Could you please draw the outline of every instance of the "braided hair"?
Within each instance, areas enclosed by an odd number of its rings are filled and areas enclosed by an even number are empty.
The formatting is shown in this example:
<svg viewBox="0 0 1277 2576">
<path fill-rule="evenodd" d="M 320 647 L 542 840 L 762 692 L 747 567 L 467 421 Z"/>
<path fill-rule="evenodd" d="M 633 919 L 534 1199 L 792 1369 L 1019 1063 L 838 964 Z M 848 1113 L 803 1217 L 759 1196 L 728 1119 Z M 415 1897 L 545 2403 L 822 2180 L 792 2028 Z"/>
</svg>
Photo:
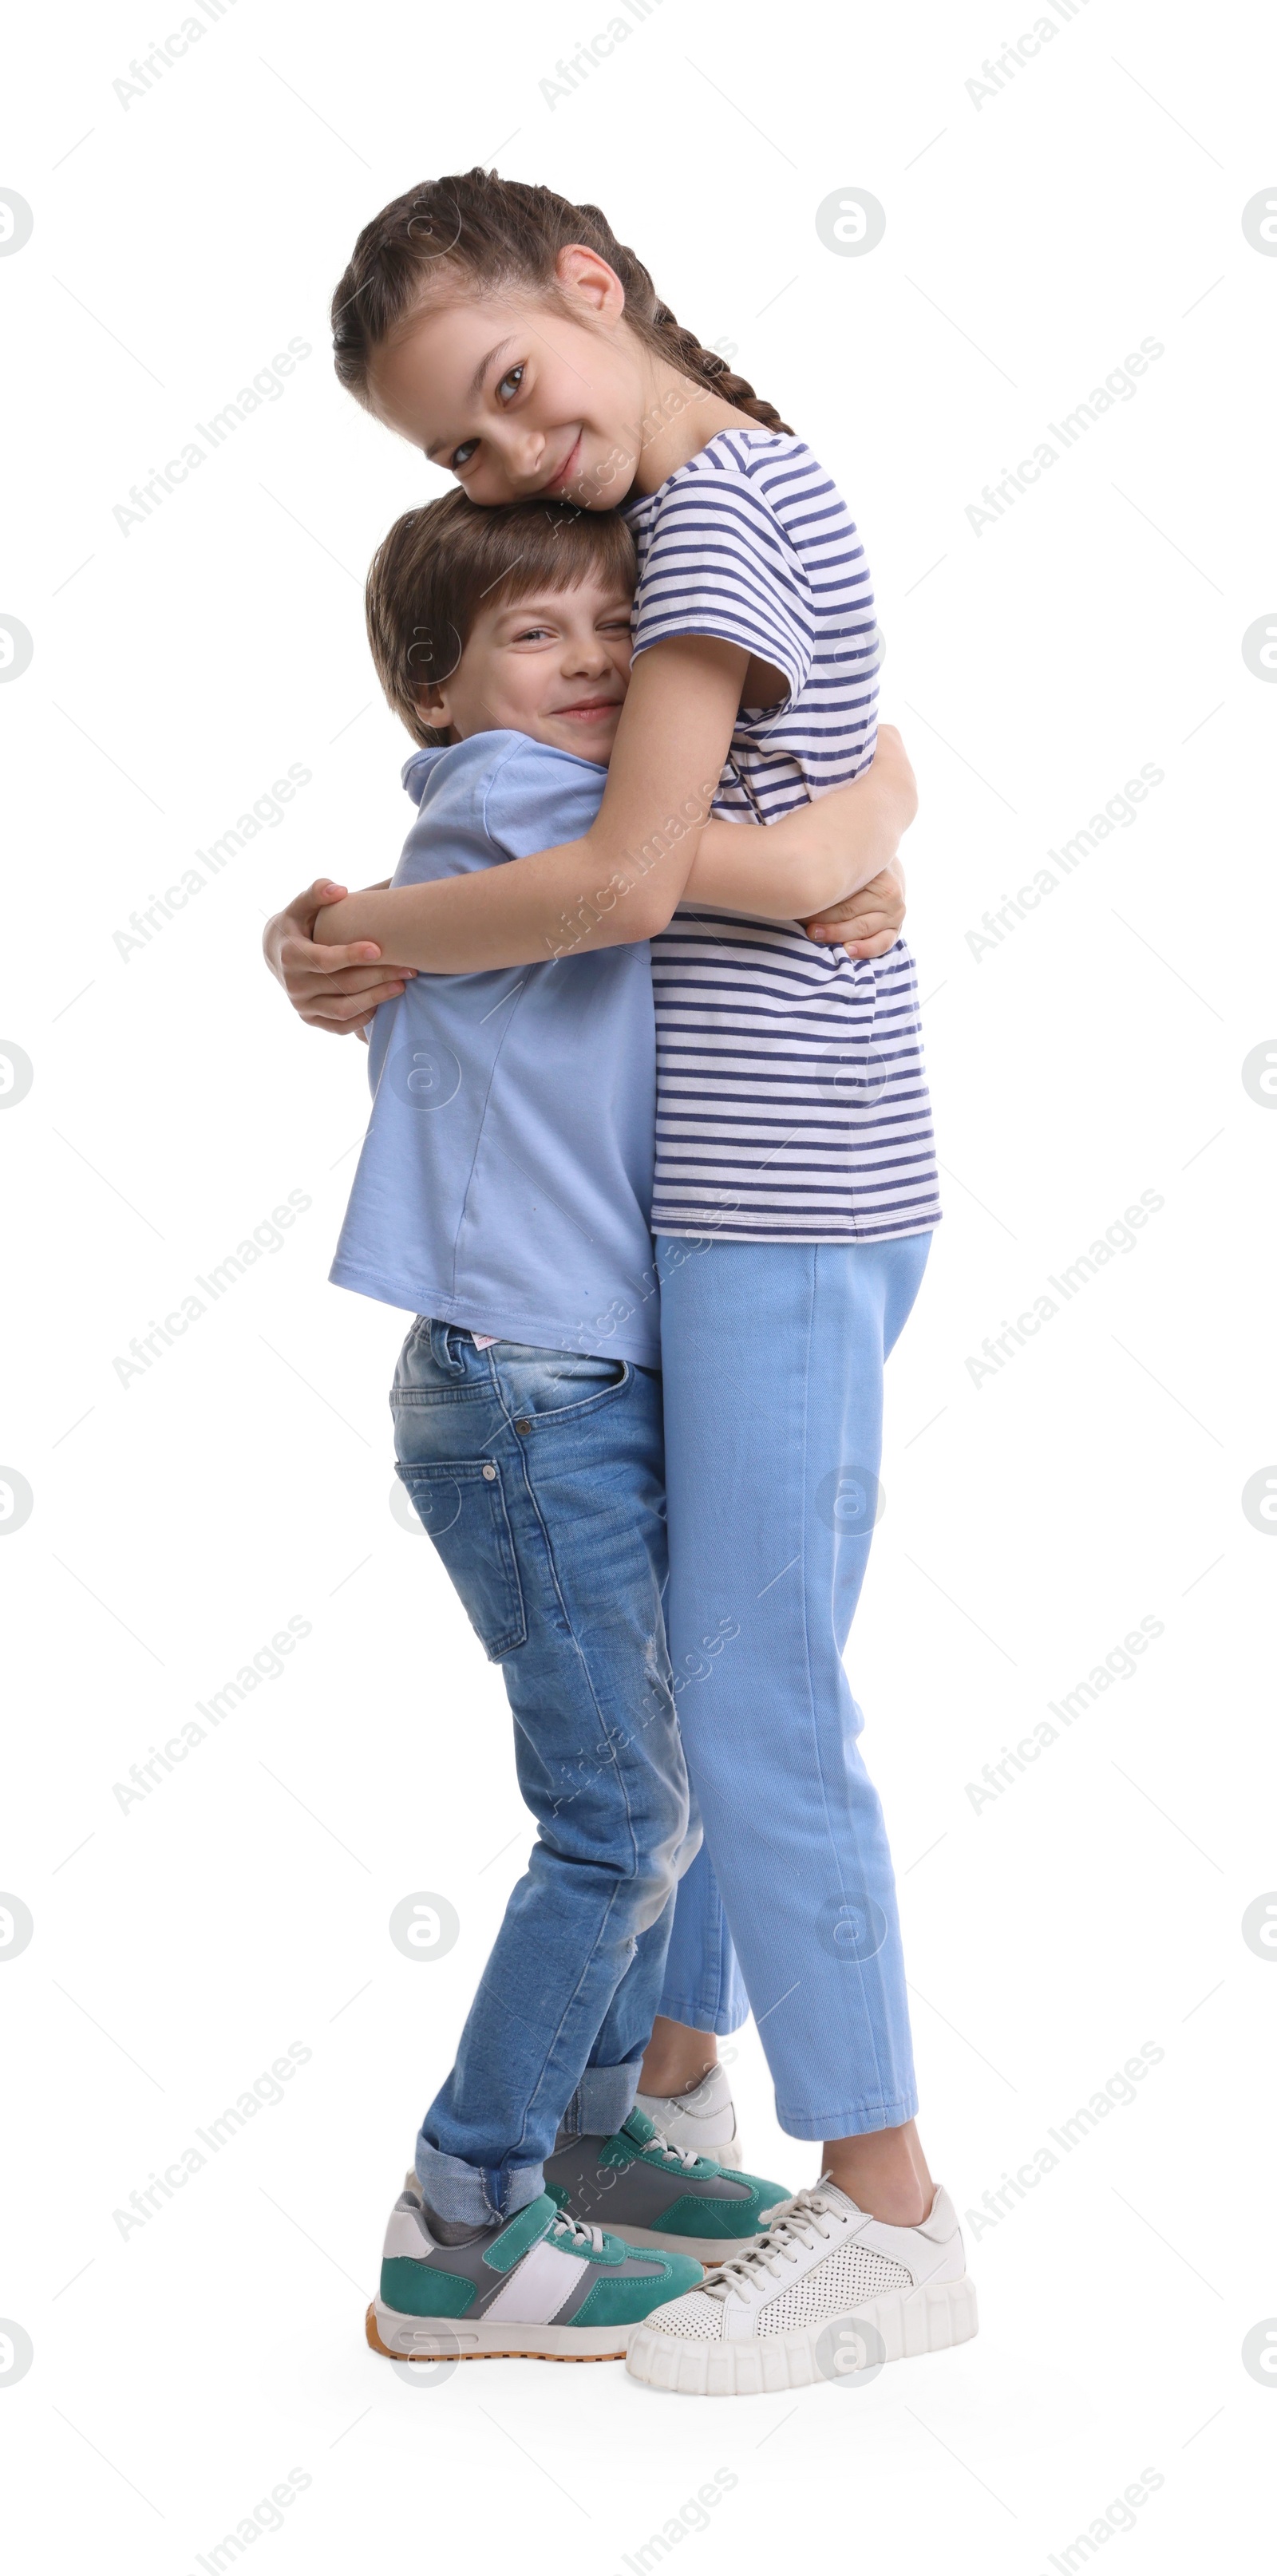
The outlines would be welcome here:
<svg viewBox="0 0 1277 2576">
<path fill-rule="evenodd" d="M 631 249 L 617 241 L 599 207 L 573 205 L 547 188 L 509 181 L 476 167 L 467 173 L 424 183 L 388 205 L 362 232 L 332 301 L 334 364 L 340 382 L 367 404 L 371 358 L 406 316 L 425 302 L 436 279 L 443 295 L 459 275 L 482 291 L 522 285 L 549 299 L 559 295 L 555 264 L 561 249 L 578 244 L 593 250 L 614 270 L 625 292 L 625 319 L 637 338 L 689 380 L 709 384 L 718 395 L 767 429 L 789 434 L 777 411 L 717 353 L 706 349 L 658 297 L 649 272 Z"/>
</svg>

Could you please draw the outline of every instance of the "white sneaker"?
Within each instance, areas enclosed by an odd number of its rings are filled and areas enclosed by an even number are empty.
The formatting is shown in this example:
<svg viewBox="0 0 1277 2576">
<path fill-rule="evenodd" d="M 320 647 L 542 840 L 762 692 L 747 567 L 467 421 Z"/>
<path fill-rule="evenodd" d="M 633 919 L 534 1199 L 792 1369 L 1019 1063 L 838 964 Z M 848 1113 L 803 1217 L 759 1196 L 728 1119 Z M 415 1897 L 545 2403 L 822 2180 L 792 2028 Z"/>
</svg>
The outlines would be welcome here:
<svg viewBox="0 0 1277 2576">
<path fill-rule="evenodd" d="M 666 2097 L 637 2093 L 636 2105 L 651 2120 L 669 2144 L 713 2160 L 731 2171 L 747 2170 L 743 2146 L 738 2133 L 735 2109 L 726 2068 L 716 2064 L 692 2091 Z"/>
<path fill-rule="evenodd" d="M 726 2395 L 781 2391 L 826 2379 L 836 2384 L 895 2359 L 946 2348 L 973 2337 L 977 2330 L 976 2291 L 965 2271 L 964 2247 L 956 2212 L 946 2191 L 938 2189 L 929 2217 L 919 2227 L 895 2227 L 873 2220 L 832 2184 L 824 2181 L 779 2207 L 768 2229 L 747 2252 L 709 2272 L 701 2286 L 653 2310 L 631 2333 L 626 2360 L 630 2373 L 656 2387 L 683 2393 Z"/>
</svg>

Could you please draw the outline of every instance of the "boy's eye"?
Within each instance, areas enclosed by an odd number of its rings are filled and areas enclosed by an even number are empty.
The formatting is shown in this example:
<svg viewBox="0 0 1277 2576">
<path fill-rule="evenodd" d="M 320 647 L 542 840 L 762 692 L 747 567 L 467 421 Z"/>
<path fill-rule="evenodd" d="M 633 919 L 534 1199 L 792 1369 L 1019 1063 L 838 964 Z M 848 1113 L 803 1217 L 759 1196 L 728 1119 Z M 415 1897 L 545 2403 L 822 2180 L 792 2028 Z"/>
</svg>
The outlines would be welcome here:
<svg viewBox="0 0 1277 2576">
<path fill-rule="evenodd" d="M 478 441 L 463 442 L 453 453 L 449 461 L 451 470 L 459 474 L 470 461 L 477 447 Z"/>
<path fill-rule="evenodd" d="M 520 362 L 505 375 L 496 388 L 499 399 L 509 399 L 520 387 L 526 362 Z"/>
</svg>

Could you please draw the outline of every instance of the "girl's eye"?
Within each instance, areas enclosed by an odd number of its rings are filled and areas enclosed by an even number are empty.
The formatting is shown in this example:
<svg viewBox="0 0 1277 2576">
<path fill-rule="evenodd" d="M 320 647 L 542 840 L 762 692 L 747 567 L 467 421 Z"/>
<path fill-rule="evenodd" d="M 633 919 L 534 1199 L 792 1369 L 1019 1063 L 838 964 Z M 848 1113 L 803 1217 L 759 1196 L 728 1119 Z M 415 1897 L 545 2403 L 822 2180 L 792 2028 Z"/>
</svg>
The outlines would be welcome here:
<svg viewBox="0 0 1277 2576">
<path fill-rule="evenodd" d="M 471 460 L 477 446 L 477 440 L 464 443 L 454 451 L 450 460 L 450 469 L 459 474 Z"/>
<path fill-rule="evenodd" d="M 506 374 L 497 387 L 498 399 L 508 400 L 519 390 L 524 372 L 525 362 L 521 362 Z"/>
</svg>

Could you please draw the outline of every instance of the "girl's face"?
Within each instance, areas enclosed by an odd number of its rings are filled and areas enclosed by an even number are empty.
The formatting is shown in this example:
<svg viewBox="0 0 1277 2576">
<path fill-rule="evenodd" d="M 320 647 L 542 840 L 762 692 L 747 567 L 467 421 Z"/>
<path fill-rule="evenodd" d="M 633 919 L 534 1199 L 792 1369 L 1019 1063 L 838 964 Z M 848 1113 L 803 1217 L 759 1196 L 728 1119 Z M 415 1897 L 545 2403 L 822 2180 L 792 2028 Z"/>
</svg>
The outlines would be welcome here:
<svg viewBox="0 0 1277 2576">
<path fill-rule="evenodd" d="M 378 417 L 456 477 L 470 499 L 485 507 L 547 497 L 595 510 L 613 507 L 627 495 L 643 458 L 645 409 L 651 410 L 654 371 L 647 351 L 624 324 L 624 290 L 608 265 L 586 249 L 561 252 L 558 273 L 570 310 L 505 294 L 424 311 L 374 354 L 370 371 L 370 406 Z"/>
</svg>

